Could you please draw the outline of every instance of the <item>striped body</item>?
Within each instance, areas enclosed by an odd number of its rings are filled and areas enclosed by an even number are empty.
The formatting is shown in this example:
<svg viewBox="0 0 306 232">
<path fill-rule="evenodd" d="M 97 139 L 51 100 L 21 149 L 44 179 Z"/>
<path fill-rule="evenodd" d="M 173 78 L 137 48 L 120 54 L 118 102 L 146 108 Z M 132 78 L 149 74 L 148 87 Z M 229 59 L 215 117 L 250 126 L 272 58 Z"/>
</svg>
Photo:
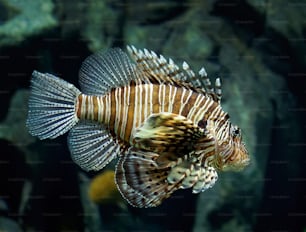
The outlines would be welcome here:
<svg viewBox="0 0 306 232">
<path fill-rule="evenodd" d="M 91 96 L 82 94 L 78 96 L 77 111 L 77 116 L 81 119 L 93 120 L 107 125 L 113 135 L 117 138 L 126 143 L 133 144 L 132 138 L 133 131 L 143 123 L 150 115 L 163 112 L 167 112 L 181 115 L 193 121 L 196 126 L 201 119 L 224 121 L 227 115 L 218 104 L 206 96 L 183 87 L 178 87 L 171 85 L 144 84 L 135 82 L 137 84 L 130 85 L 112 90 L 109 94 L 102 96 Z"/>
</svg>

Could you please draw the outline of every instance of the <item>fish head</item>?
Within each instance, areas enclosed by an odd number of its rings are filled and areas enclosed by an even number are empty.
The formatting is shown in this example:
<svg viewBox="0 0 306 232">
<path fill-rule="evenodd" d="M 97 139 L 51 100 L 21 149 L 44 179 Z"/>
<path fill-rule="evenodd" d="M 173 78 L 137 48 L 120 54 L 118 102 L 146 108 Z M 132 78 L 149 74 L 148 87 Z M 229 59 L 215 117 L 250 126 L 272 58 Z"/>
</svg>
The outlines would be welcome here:
<svg viewBox="0 0 306 232">
<path fill-rule="evenodd" d="M 215 157 L 216 165 L 220 170 L 225 171 L 239 171 L 245 168 L 250 162 L 250 157 L 242 138 L 241 130 L 238 126 L 231 124 L 230 123 L 229 132 L 229 136 L 227 140 L 220 143 L 220 145 L 217 145 L 216 150 L 216 155 Z"/>
</svg>

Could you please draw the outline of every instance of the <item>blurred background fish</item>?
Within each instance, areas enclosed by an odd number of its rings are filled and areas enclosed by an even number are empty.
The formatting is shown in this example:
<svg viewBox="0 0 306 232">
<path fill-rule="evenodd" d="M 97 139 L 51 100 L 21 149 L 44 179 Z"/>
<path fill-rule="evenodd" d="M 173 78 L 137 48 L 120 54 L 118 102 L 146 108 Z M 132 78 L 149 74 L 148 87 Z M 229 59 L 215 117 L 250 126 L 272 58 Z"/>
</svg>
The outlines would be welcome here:
<svg viewBox="0 0 306 232">
<path fill-rule="evenodd" d="M 90 181 L 90 183 L 88 189 L 88 193 L 89 199 L 95 203 L 103 205 L 111 204 L 116 205 L 120 206 L 118 207 L 126 208 L 124 201 L 115 183 L 115 174 L 114 170 L 106 170 L 94 176 Z"/>
</svg>

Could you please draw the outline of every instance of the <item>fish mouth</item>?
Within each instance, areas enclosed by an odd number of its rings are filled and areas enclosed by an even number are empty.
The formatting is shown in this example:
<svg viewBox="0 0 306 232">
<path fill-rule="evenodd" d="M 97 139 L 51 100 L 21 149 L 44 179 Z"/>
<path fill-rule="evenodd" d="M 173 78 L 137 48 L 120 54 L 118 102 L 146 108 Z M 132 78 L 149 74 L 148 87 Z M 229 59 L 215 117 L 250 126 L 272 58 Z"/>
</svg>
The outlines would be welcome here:
<svg viewBox="0 0 306 232">
<path fill-rule="evenodd" d="M 242 161 L 242 165 L 247 166 L 250 164 L 250 160 L 251 161 L 249 157 L 248 157 Z"/>
<path fill-rule="evenodd" d="M 243 153 L 242 151 L 241 158 L 240 162 L 237 162 L 236 165 L 233 166 L 236 166 L 237 170 L 241 170 L 243 169 L 250 164 L 250 158 L 248 154 L 244 152 Z"/>
<path fill-rule="evenodd" d="M 237 160 L 233 162 L 227 164 L 223 166 L 222 170 L 225 171 L 241 171 L 247 167 L 250 163 L 250 159 L 248 155 L 245 154 L 244 156 L 246 157 L 241 158 L 241 160 L 237 162 Z"/>
</svg>

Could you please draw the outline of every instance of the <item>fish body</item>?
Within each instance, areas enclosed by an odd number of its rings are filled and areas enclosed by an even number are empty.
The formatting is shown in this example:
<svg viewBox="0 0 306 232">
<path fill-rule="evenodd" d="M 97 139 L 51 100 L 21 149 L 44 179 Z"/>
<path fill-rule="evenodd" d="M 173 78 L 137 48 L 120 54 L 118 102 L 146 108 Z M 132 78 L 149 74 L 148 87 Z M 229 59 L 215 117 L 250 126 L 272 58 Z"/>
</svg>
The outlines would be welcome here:
<svg viewBox="0 0 306 232">
<path fill-rule="evenodd" d="M 135 62 L 131 61 L 125 52 L 120 49 L 112 49 L 89 56 L 83 63 L 79 74 L 81 91 L 69 83 L 50 74 L 44 74 L 34 71 L 31 83 L 31 93 L 29 101 L 29 111 L 27 123 L 30 133 L 42 139 L 54 138 L 69 131 L 68 143 L 72 158 L 80 167 L 86 170 L 100 170 L 114 158 L 119 157 L 115 177 L 117 186 L 123 197 L 132 205 L 138 207 L 153 207 L 159 205 L 175 191 L 181 188 L 192 188 L 193 193 L 203 192 L 214 185 L 218 177 L 217 172 L 228 169 L 239 170 L 245 167 L 249 161 L 248 153 L 242 140 L 240 129 L 232 124 L 227 113 L 223 111 L 220 104 L 221 98 L 221 84 L 220 79 L 216 79 L 215 86 L 211 84 L 203 67 L 197 76 L 190 68 L 188 64 L 184 62 L 181 69 L 171 60 L 167 61 L 163 56 L 157 56 L 154 52 L 146 50 L 138 50 L 133 47 L 128 47 L 128 52 Z"/>
<path fill-rule="evenodd" d="M 214 111 L 215 116 L 210 116 L 211 120 L 213 118 L 225 119 L 227 116 L 218 104 L 203 95 L 192 90 L 165 84 L 139 83 L 135 83 L 135 85 L 122 87 L 113 89 L 110 93 L 102 96 L 94 96 L 82 94 L 78 96 L 77 105 L 77 118 L 85 120 L 90 120 L 104 124 L 115 136 L 115 138 L 127 144 L 133 144 L 133 136 L 135 129 L 142 125 L 145 120 L 153 114 L 158 114 L 164 112 L 180 115 L 192 120 L 194 124 L 198 124 L 204 117 Z"/>
</svg>

